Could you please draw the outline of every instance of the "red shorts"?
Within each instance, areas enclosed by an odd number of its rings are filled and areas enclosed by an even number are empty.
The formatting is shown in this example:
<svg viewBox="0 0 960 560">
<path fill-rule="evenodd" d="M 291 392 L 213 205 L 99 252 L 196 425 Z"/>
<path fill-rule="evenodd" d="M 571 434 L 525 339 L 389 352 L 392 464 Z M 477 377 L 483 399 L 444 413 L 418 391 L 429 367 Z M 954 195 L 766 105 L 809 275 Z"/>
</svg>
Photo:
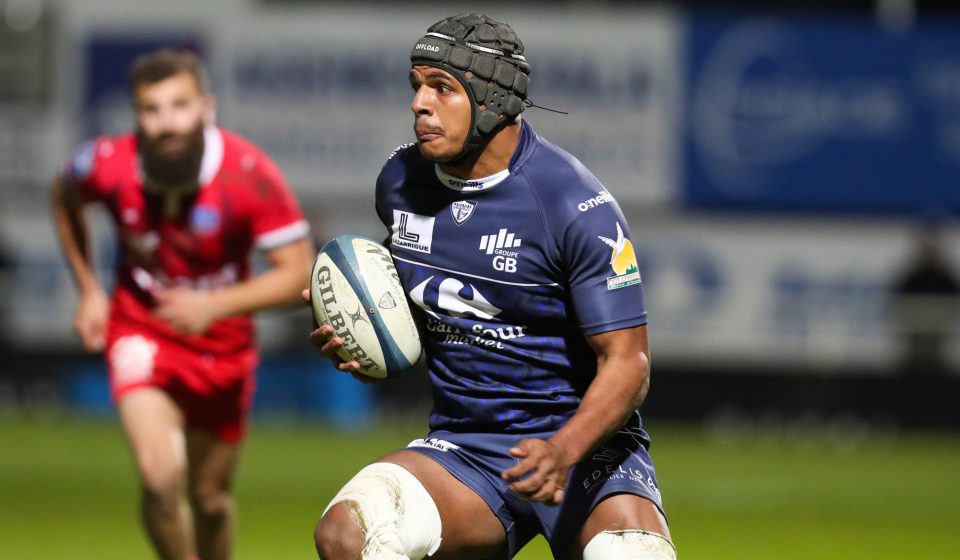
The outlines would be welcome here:
<svg viewBox="0 0 960 560">
<path fill-rule="evenodd" d="M 169 393 L 185 415 L 186 429 L 207 431 L 225 443 L 238 443 L 245 435 L 256 382 L 255 371 L 259 356 L 254 348 L 227 356 L 200 352 L 140 328 L 112 321 L 110 325 L 105 355 L 109 373 L 112 396 L 115 402 L 127 393 L 142 387 L 157 387 Z"/>
</svg>

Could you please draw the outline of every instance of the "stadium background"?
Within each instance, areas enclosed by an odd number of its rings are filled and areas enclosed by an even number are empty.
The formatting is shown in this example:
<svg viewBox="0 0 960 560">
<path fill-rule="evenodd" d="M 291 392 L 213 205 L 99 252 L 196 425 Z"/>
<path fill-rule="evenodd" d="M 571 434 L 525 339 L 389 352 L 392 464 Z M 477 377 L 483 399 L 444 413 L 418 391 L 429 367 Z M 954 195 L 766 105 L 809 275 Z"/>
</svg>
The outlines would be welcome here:
<svg viewBox="0 0 960 560">
<path fill-rule="evenodd" d="M 919 298 L 920 328 L 943 334 L 942 361 L 908 362 L 908 327 L 892 288 L 918 252 L 918 238 L 936 225 L 949 266 L 960 271 L 960 189 L 960 14 L 947 3 L 878 0 L 873 2 L 624 2 L 608 1 L 483 3 L 482 10 L 511 22 L 527 45 L 535 103 L 571 113 L 567 116 L 531 108 L 525 115 L 542 134 L 580 157 L 620 201 L 636 240 L 650 313 L 654 371 L 652 391 L 644 411 L 681 558 L 960 558 L 960 406 L 960 343 L 954 297 Z M 149 552 L 136 524 L 133 473 L 109 406 L 101 361 L 83 354 L 70 329 L 75 293 L 58 251 L 47 210 L 47 186 L 74 146 L 89 135 L 124 131 L 133 122 L 124 84 L 127 63 L 144 50 L 167 45 L 196 49 L 209 65 L 222 123 L 257 142 L 276 158 L 304 204 L 319 242 L 343 233 L 382 235 L 372 209 L 372 183 L 387 153 L 411 139 L 406 70 L 411 40 L 443 15 L 479 9 L 476 4 L 282 1 L 0 0 L 0 506 L 0 558 L 147 558 Z M 335 374 L 305 345 L 309 314 L 296 310 L 268 313 L 257 321 L 265 355 L 252 434 L 237 483 L 241 510 L 237 558 L 311 557 L 310 528 L 328 499 L 356 467 L 422 433 L 427 397 L 424 379 L 407 378 L 369 389 Z M 106 279 L 110 277 L 111 231 L 99 226 L 94 245 Z M 520 558 L 546 558 L 542 543 L 534 543 Z"/>
</svg>

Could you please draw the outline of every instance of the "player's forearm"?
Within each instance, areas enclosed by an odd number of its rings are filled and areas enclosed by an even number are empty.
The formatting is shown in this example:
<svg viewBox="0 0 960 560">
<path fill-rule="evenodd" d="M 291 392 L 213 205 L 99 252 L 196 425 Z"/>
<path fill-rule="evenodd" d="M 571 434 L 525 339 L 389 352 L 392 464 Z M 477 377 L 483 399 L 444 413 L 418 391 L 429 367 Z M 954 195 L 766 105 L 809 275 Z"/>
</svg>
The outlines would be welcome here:
<svg viewBox="0 0 960 560">
<path fill-rule="evenodd" d="M 551 443 L 559 447 L 572 464 L 581 460 L 620 429 L 644 400 L 649 386 L 649 360 L 643 352 L 635 355 L 601 359 L 597 376 L 591 384 L 574 416 L 550 439 Z"/>
<path fill-rule="evenodd" d="M 63 254 L 72 274 L 79 291 L 83 294 L 102 292 L 103 289 L 92 265 L 88 229 L 82 206 L 69 198 L 60 181 L 55 181 L 52 191 L 52 211 L 55 228 Z"/>
<path fill-rule="evenodd" d="M 311 261 L 313 255 L 312 244 L 307 238 L 296 242 L 282 249 L 284 258 L 278 262 L 274 262 L 268 270 L 245 281 L 211 292 L 209 297 L 217 311 L 218 318 L 249 314 L 257 311 L 302 303 L 300 295 L 303 290 L 308 287 Z"/>
</svg>

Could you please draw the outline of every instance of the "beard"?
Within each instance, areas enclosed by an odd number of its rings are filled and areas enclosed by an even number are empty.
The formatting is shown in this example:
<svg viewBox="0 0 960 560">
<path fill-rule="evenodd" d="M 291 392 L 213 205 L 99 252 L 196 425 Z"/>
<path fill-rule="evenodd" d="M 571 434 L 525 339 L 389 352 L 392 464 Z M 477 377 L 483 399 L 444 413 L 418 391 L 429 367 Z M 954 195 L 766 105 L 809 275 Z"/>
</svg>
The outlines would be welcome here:
<svg viewBox="0 0 960 560">
<path fill-rule="evenodd" d="M 193 182 L 197 183 L 204 150 L 204 124 L 199 121 L 194 128 L 184 133 L 167 133 L 151 138 L 142 130 L 137 131 L 138 147 L 144 171 L 149 180 L 162 184 L 177 185 Z"/>
</svg>

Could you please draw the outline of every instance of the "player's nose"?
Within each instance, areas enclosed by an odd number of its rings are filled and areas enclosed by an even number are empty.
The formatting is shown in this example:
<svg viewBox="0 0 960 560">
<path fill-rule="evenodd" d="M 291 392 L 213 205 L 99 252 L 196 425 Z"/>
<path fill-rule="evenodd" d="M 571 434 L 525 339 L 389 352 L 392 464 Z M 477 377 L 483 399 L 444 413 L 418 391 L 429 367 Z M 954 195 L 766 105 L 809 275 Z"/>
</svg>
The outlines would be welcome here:
<svg viewBox="0 0 960 560">
<path fill-rule="evenodd" d="M 179 114 L 172 108 L 160 108 L 154 116 L 154 128 L 158 134 L 163 134 L 176 132 L 178 128 L 178 122 Z"/>
<path fill-rule="evenodd" d="M 430 97 L 428 92 L 423 88 L 419 88 L 415 93 L 411 103 L 411 109 L 415 115 L 427 115 L 432 114 L 432 105 L 430 102 Z"/>
</svg>

